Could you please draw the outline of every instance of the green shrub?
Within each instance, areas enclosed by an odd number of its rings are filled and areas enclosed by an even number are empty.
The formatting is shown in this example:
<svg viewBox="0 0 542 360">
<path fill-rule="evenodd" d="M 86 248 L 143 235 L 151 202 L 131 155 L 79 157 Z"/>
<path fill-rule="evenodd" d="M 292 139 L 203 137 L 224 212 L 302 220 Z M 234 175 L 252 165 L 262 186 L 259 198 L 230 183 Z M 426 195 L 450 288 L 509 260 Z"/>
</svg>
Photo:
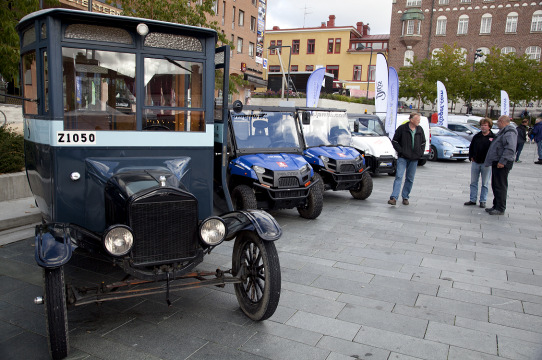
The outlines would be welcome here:
<svg viewBox="0 0 542 360">
<path fill-rule="evenodd" d="M 22 171 L 24 168 L 24 139 L 22 135 L 18 134 L 11 129 L 4 126 L 0 126 L 0 174 L 5 173 L 10 173 Z"/>
</svg>

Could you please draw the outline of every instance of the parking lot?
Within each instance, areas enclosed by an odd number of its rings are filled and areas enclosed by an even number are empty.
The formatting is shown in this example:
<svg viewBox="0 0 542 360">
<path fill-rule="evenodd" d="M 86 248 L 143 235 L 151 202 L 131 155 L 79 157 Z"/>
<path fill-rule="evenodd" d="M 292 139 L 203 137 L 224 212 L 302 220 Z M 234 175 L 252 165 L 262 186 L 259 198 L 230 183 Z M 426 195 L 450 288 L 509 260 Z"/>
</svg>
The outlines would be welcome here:
<svg viewBox="0 0 542 360">
<path fill-rule="evenodd" d="M 392 189 L 392 176 L 375 176 L 373 194 L 365 201 L 354 200 L 348 192 L 325 192 L 323 213 L 314 221 L 299 217 L 296 209 L 272 212 L 284 230 L 282 238 L 276 242 L 282 268 L 282 292 L 278 309 L 270 320 L 254 324 L 240 311 L 232 287 L 196 289 L 171 295 L 172 306 L 168 307 L 163 295 L 81 306 L 69 311 L 71 359 L 353 359 L 542 359 L 542 209 L 541 182 L 542 166 L 533 164 L 536 145 L 527 143 L 522 154 L 523 163 L 515 164 L 509 178 L 508 207 L 505 216 L 489 216 L 482 208 L 462 206 L 469 198 L 470 162 L 430 162 L 418 168 L 409 206 L 386 204 Z M 42 272 L 35 262 L 32 238 L 0 247 L 0 359 L 48 359 L 44 307 L 32 304 L 34 297 L 42 294 Z M 79 256 L 66 268 L 69 275 L 89 284 L 118 277 L 120 272 L 104 263 L 103 267 L 86 268 L 87 258 Z M 215 249 L 199 269 L 229 268 L 233 244 L 225 244 Z"/>
</svg>

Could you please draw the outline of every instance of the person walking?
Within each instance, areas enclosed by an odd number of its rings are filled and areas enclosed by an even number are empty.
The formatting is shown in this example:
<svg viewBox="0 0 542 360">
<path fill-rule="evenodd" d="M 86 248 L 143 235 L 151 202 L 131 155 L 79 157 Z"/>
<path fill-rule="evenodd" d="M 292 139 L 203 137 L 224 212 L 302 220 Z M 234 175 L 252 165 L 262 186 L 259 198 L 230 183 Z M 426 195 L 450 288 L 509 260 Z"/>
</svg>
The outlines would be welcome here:
<svg viewBox="0 0 542 360">
<path fill-rule="evenodd" d="M 537 143 L 538 149 L 538 161 L 535 162 L 535 164 L 542 164 L 542 115 L 541 113 L 541 117 L 537 118 L 531 134 L 533 140 Z"/>
<path fill-rule="evenodd" d="M 483 166 L 490 146 L 495 136 L 491 129 L 493 124 L 490 118 L 484 118 L 480 120 L 480 125 L 481 131 L 473 136 L 469 150 L 469 158 L 471 162 L 470 200 L 463 205 L 476 205 L 476 203 L 478 192 L 478 184 L 480 177 L 482 181 L 480 193 L 479 204 L 480 208 L 485 208 L 488 191 L 488 186 L 491 174 L 491 168 Z"/>
<path fill-rule="evenodd" d="M 492 208 L 485 208 L 490 215 L 503 215 L 506 209 L 506 205 L 508 184 L 508 175 L 513 166 L 515 155 L 515 151 L 517 144 L 517 132 L 514 126 L 510 125 L 510 119 L 508 115 L 503 115 L 498 118 L 497 125 L 500 130 L 490 145 L 485 161 L 483 166 L 491 167 L 491 183 L 492 191 L 494 196 Z"/>
<path fill-rule="evenodd" d="M 525 118 L 524 120 L 523 118 L 521 125 L 519 125 L 516 129 L 518 134 L 516 151 L 516 155 L 515 162 L 520 163 L 521 163 L 520 156 L 526 140 L 528 128 L 528 124 L 529 120 Z"/>
<path fill-rule="evenodd" d="M 409 121 L 399 126 L 394 135 L 392 142 L 394 148 L 398 154 L 396 173 L 395 179 L 393 185 L 393 191 L 387 204 L 395 205 L 400 193 L 401 192 L 402 200 L 402 205 L 409 205 L 409 195 L 412 188 L 418 161 L 424 154 L 426 140 L 423 128 L 419 125 L 422 116 L 418 113 L 411 113 L 409 117 Z M 406 172 L 404 185 L 401 191 L 402 180 Z"/>
</svg>

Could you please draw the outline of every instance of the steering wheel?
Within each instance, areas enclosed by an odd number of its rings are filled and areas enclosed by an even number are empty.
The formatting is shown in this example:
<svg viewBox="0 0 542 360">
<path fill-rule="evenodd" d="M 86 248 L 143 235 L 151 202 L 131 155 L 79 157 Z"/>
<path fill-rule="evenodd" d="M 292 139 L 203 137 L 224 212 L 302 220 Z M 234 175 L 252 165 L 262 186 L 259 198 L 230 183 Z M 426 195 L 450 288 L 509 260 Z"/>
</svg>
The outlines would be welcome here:
<svg viewBox="0 0 542 360">
<path fill-rule="evenodd" d="M 164 125 L 160 124 L 154 124 L 146 126 L 141 130 L 152 130 L 156 131 L 161 130 L 165 130 L 169 131 L 172 130 L 168 127 Z"/>
</svg>

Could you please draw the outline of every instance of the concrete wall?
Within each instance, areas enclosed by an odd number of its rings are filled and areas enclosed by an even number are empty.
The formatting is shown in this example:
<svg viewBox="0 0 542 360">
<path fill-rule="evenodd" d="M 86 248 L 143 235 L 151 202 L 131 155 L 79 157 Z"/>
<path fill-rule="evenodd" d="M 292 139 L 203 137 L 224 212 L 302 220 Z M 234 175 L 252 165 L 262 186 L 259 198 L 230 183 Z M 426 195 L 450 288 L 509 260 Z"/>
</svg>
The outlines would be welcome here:
<svg viewBox="0 0 542 360">
<path fill-rule="evenodd" d="M 355 103 L 344 102 L 335 100 L 325 99 L 319 99 L 318 107 L 323 108 L 329 108 L 346 109 L 347 112 L 352 113 L 364 113 L 366 109 L 368 114 L 372 114 L 375 110 L 374 105 L 370 105 Z M 250 105 L 255 105 L 278 106 L 281 101 L 284 101 L 279 98 L 250 98 Z M 306 106 L 306 98 L 290 98 L 289 100 L 295 102 L 295 106 L 299 106 L 301 107 Z"/>
<path fill-rule="evenodd" d="M 28 197 L 32 196 L 28 183 L 26 172 L 17 172 L 19 173 L 4 174 L 0 175 L 0 201 L 5 201 Z"/>
</svg>

